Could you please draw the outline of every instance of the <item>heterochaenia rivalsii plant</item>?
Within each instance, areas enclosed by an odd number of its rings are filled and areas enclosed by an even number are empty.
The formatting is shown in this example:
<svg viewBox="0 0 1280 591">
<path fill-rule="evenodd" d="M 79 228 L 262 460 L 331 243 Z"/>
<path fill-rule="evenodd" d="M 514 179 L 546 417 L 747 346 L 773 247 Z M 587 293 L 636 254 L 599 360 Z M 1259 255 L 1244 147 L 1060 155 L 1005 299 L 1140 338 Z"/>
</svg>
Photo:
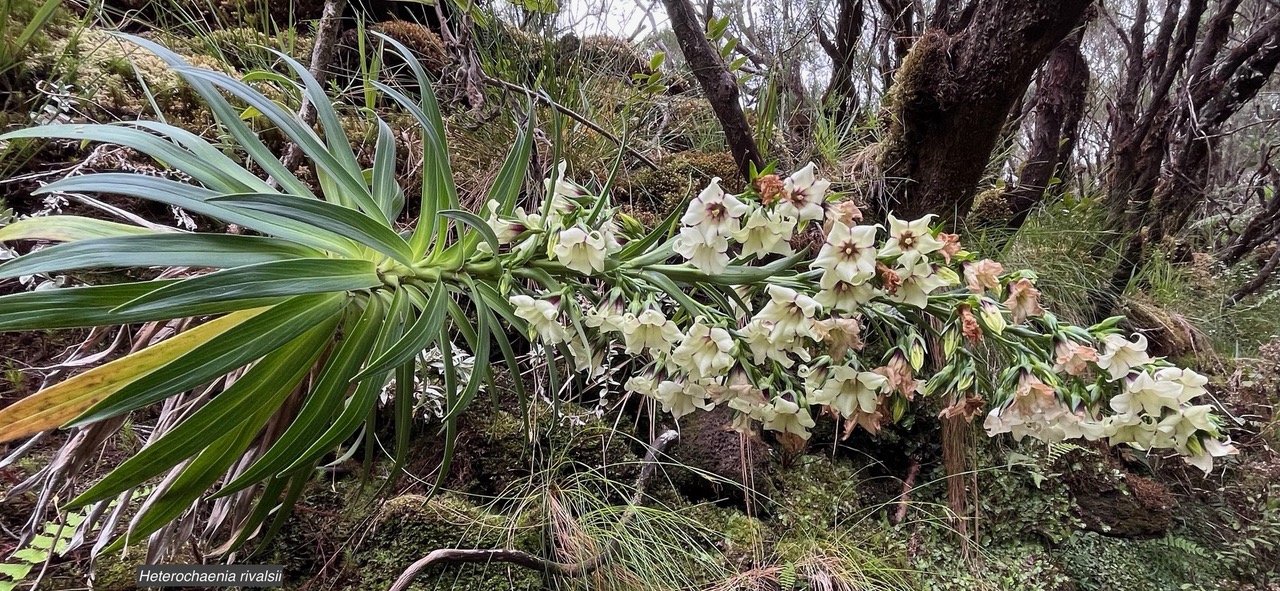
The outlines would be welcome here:
<svg viewBox="0 0 1280 591">
<path fill-rule="evenodd" d="M 30 217 L 0 229 L 0 239 L 60 242 L 0 265 L 0 278 L 96 268 L 147 267 L 210 269 L 156 280 L 28 292 L 0 298 L 0 331 L 112 326 L 198 317 L 195 327 L 44 389 L 0 411 L 0 442 L 51 430 L 116 426 L 129 413 L 188 392 L 198 393 L 137 453 L 70 501 L 68 508 L 102 504 L 156 478 L 159 485 L 113 541 L 97 550 L 147 538 L 205 499 L 258 499 L 251 511 L 236 512 L 223 551 L 238 547 L 259 531 L 272 532 L 320 461 L 372 424 L 381 393 L 394 392 L 397 462 L 407 448 L 416 357 L 440 348 L 445 377 L 443 478 L 450 460 L 458 418 L 493 375 L 491 360 L 516 369 L 527 349 L 547 362 L 552 393 L 559 392 L 560 367 L 598 376 L 607 353 L 619 349 L 634 358 L 626 391 L 656 401 L 675 418 L 723 404 L 734 410 L 740 430 L 761 426 L 787 440 L 806 439 L 820 414 L 872 432 L 901 417 L 917 396 L 945 397 L 945 415 L 986 415 L 986 431 L 1054 441 L 1080 437 L 1147 449 L 1171 449 L 1208 471 L 1214 457 L 1232 453 L 1209 406 L 1193 404 L 1204 394 L 1205 377 L 1147 356 L 1145 339 L 1117 334 L 1117 318 L 1086 329 L 1061 323 L 1039 305 L 1034 274 L 978 258 L 924 219 L 869 225 L 850 201 L 837 201 L 810 165 L 785 178 L 762 173 L 748 193 L 729 195 L 715 181 L 651 231 L 615 211 L 606 187 L 592 192 L 555 170 L 542 199 L 520 197 L 532 140 L 522 132 L 478 215 L 459 208 L 440 113 L 421 67 L 393 40 L 415 73 L 423 97 L 415 101 L 391 86 L 377 85 L 420 123 L 426 152 L 418 218 L 404 227 L 404 196 L 395 179 L 396 140 L 381 119 L 372 170 L 362 169 L 323 90 L 301 65 L 284 57 L 317 107 L 322 135 L 241 80 L 188 66 L 178 56 L 144 39 L 129 38 L 167 61 L 205 100 L 227 132 L 271 183 L 196 135 L 165 124 L 49 125 L 8 134 L 5 139 L 47 137 L 118 144 L 148 155 L 186 180 L 129 173 L 92 173 L 53 182 L 43 192 L 116 194 L 156 201 L 246 228 L 243 235 L 160 231 L 70 216 Z M 281 165 L 240 118 L 247 106 L 268 119 L 304 151 L 319 180 L 319 194 Z M 792 238 L 816 226 L 826 238 L 815 251 L 793 251 Z M 467 349 L 477 361 L 465 384 L 450 363 L 455 349 Z M 512 390 L 524 405 L 527 396 L 517 379 Z"/>
</svg>

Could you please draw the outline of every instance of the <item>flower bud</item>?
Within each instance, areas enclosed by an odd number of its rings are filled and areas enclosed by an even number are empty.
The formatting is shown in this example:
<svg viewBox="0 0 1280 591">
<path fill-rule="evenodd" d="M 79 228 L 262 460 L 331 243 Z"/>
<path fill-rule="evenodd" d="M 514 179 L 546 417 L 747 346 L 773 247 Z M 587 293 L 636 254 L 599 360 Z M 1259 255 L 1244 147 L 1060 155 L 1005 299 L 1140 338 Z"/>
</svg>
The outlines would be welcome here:
<svg viewBox="0 0 1280 591">
<path fill-rule="evenodd" d="M 983 322 L 988 329 L 997 334 L 1001 334 L 1007 325 L 1000 309 L 995 303 L 988 300 L 983 300 L 981 304 L 980 316 Z"/>
</svg>

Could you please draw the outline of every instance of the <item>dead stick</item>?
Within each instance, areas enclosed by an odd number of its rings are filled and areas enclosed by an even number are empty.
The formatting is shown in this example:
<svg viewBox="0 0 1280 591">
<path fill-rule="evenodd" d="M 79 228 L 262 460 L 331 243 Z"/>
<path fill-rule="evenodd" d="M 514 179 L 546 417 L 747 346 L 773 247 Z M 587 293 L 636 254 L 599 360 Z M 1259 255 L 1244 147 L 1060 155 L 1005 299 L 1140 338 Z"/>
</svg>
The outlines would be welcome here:
<svg viewBox="0 0 1280 591">
<path fill-rule="evenodd" d="M 903 483 L 903 491 L 900 496 L 899 505 L 892 521 L 895 525 L 902 522 L 905 518 L 910 502 L 910 495 L 914 485 L 914 482 L 920 470 L 920 462 L 916 459 L 912 457 L 906 477 Z"/>
<path fill-rule="evenodd" d="M 329 64 L 332 60 L 340 27 L 340 22 L 348 0 L 326 0 L 317 28 L 315 41 L 308 70 L 312 77 L 323 85 Z M 286 170 L 293 171 L 300 163 L 303 153 L 299 145 L 291 141 L 286 150 L 282 162 Z M 314 125 L 317 115 L 315 106 L 304 92 L 298 116 L 307 126 Z M 274 186 L 278 181 L 272 178 L 271 182 Z"/>
<path fill-rule="evenodd" d="M 607 561 L 618 545 L 616 537 L 604 551 L 596 555 L 574 563 L 564 563 L 547 560 L 519 550 L 509 549 L 436 549 L 414 563 L 400 575 L 389 591 L 406 591 L 420 572 L 427 566 L 438 563 L 473 563 L 506 562 L 558 577 L 580 576 L 594 571 Z M 631 501 L 616 528 L 622 528 L 629 522 L 643 499 L 644 493 L 657 468 L 657 457 L 671 444 L 679 439 L 679 433 L 669 429 L 657 438 L 645 456 L 640 474 L 637 479 Z"/>
</svg>

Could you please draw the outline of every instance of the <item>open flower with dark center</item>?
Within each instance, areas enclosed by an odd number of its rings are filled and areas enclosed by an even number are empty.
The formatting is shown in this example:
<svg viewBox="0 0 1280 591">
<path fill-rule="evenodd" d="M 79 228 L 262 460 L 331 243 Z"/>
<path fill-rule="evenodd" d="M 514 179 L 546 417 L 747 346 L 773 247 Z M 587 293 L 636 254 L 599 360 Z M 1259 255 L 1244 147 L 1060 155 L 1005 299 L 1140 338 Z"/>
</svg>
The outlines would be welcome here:
<svg viewBox="0 0 1280 591">
<path fill-rule="evenodd" d="M 801 225 L 810 220 L 822 220 L 825 212 L 823 206 L 830 181 L 815 178 L 816 165 L 811 162 L 804 168 L 794 173 L 785 180 L 782 195 L 777 205 L 777 211 L 785 215 L 795 218 Z"/>
<path fill-rule="evenodd" d="M 689 205 L 681 220 L 683 225 L 695 228 L 709 240 L 716 236 L 731 236 L 740 229 L 740 218 L 750 211 L 750 207 L 731 195 L 726 194 L 719 185 L 720 179 L 716 176 Z"/>
<path fill-rule="evenodd" d="M 943 243 L 934 237 L 929 230 L 929 222 L 935 215 L 929 214 L 919 219 L 908 222 L 900 220 L 892 215 L 888 216 L 890 238 L 880 252 L 880 256 L 891 257 L 898 257 L 898 263 L 905 267 L 911 267 L 931 253 L 939 251 L 943 248 Z"/>
</svg>

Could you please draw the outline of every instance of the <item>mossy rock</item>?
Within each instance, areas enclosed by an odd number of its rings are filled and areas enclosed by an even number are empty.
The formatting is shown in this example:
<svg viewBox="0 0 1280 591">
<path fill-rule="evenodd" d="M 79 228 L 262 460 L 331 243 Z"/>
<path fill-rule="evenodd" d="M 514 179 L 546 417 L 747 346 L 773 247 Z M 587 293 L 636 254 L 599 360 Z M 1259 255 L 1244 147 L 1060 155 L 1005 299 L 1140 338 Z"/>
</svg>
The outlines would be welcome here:
<svg viewBox="0 0 1280 591">
<path fill-rule="evenodd" d="M 385 589 L 413 562 L 434 550 L 444 548 L 508 548 L 508 521 L 501 516 L 489 513 L 459 497 L 447 494 L 430 498 L 418 495 L 406 495 L 388 501 L 379 513 L 373 529 L 351 558 L 358 574 L 359 589 Z M 487 565 L 479 564 L 434 566 L 421 573 L 410 588 L 414 590 L 489 591 L 496 589 L 542 589 L 542 576 L 523 568 L 497 563 Z"/>
<path fill-rule="evenodd" d="M 791 466 L 776 471 L 774 481 L 778 491 L 773 497 L 775 504 L 772 520 L 780 533 L 790 530 L 809 533 L 829 531 L 836 523 L 856 517 L 863 508 L 859 499 L 858 489 L 860 480 L 857 469 L 847 459 L 808 455 L 798 458 Z"/>
<path fill-rule="evenodd" d="M 687 199 L 695 196 L 715 177 L 719 177 L 723 188 L 728 192 L 737 193 L 745 189 L 745 183 L 738 172 L 736 164 L 729 152 L 707 153 L 690 151 L 678 153 L 660 164 L 659 168 L 634 170 L 620 176 L 617 191 L 619 204 L 623 204 L 623 210 L 648 227 L 653 227 Z"/>
<path fill-rule="evenodd" d="M 576 66 L 590 74 L 630 81 L 633 75 L 646 74 L 650 73 L 648 59 L 642 56 L 633 45 L 625 40 L 607 35 L 592 35 L 580 38 L 572 32 L 558 39 L 558 58 L 561 63 L 561 71 L 568 71 L 570 67 Z"/>
</svg>

